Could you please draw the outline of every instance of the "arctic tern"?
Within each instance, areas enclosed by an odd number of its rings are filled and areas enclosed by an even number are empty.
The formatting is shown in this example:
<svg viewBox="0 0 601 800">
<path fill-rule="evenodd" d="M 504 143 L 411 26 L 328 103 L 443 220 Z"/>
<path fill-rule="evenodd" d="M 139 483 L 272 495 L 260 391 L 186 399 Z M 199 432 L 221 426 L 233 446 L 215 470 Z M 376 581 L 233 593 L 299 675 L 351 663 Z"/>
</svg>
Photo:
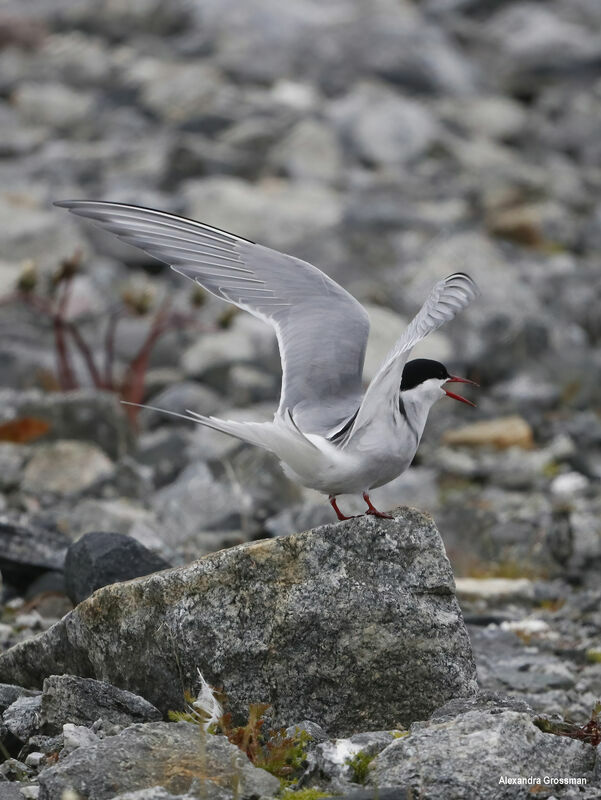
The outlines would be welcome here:
<svg viewBox="0 0 601 800">
<path fill-rule="evenodd" d="M 479 292 L 471 277 L 459 271 L 437 282 L 402 336 L 396 342 L 365 391 L 362 385 L 363 366 L 369 330 L 368 314 L 356 299 L 313 265 L 238 236 L 180 216 L 133 205 L 101 201 L 72 200 L 54 203 L 77 215 L 88 218 L 127 243 L 136 246 L 214 294 L 274 326 L 282 364 L 282 381 L 279 405 L 272 422 L 239 422 L 204 416 L 190 410 L 181 416 L 275 453 L 290 479 L 327 495 L 339 519 L 348 519 L 337 506 L 336 495 L 361 493 L 368 507 L 366 514 L 389 518 L 373 506 L 369 492 L 387 483 L 408 469 L 416 452 L 432 405 L 445 395 L 473 406 L 472 402 L 448 390 L 448 383 L 475 383 L 450 374 L 442 363 L 428 359 L 407 360 L 411 351 L 417 343 L 465 308 Z"/>
</svg>

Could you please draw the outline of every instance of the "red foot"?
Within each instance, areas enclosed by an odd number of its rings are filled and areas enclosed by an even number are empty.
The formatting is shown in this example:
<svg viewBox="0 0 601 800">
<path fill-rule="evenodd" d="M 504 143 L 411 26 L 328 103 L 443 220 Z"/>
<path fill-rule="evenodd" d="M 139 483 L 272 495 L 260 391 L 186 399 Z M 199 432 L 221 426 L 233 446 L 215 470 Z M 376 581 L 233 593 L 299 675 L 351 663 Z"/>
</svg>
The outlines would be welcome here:
<svg viewBox="0 0 601 800">
<path fill-rule="evenodd" d="M 366 515 L 371 515 L 375 516 L 379 518 L 393 519 L 393 515 L 378 511 L 373 505 L 370 499 L 368 494 L 364 491 L 363 497 L 368 506 L 368 510 L 366 511 Z"/>
<path fill-rule="evenodd" d="M 337 515 L 338 520 L 342 521 L 351 519 L 356 517 L 355 515 L 349 516 L 345 516 L 340 510 L 337 504 L 336 500 L 336 496 L 332 495 L 329 498 L 330 503 Z"/>
</svg>

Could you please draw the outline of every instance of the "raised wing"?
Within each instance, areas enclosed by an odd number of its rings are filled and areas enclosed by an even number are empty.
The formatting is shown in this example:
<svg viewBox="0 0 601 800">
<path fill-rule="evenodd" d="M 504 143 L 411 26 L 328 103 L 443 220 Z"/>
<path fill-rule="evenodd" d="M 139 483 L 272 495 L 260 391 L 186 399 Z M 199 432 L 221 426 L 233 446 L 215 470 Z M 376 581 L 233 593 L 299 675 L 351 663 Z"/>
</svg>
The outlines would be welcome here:
<svg viewBox="0 0 601 800">
<path fill-rule="evenodd" d="M 454 273 L 434 285 L 427 299 L 406 330 L 388 354 L 378 372 L 371 382 L 366 392 L 353 427 L 356 431 L 381 412 L 391 398 L 396 402 L 402 378 L 403 369 L 414 346 L 429 334 L 453 318 L 461 311 L 477 296 L 478 290 L 474 281 L 464 273 Z"/>
<path fill-rule="evenodd" d="M 308 263 L 204 224 L 166 213 L 131 205 L 98 201 L 75 200 L 54 203 L 80 216 L 88 218 L 129 244 L 172 266 L 174 270 L 191 279 L 213 294 L 272 324 L 276 331 L 282 363 L 283 376 L 278 414 L 290 411 L 295 422 L 303 432 L 327 434 L 355 413 L 361 401 L 362 391 L 361 382 L 369 325 L 367 314 L 358 301 L 318 269 Z"/>
</svg>

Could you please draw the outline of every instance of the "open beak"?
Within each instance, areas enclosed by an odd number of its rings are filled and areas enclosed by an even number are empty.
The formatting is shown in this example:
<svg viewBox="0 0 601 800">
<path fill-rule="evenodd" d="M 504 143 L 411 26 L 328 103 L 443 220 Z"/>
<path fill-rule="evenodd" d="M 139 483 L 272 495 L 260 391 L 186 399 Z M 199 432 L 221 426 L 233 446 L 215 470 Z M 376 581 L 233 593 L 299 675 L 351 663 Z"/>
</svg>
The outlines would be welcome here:
<svg viewBox="0 0 601 800">
<path fill-rule="evenodd" d="M 453 399 L 460 401 L 469 405 L 476 408 L 476 404 L 469 400 L 459 395 L 449 391 L 443 386 L 443 390 L 447 396 Z M 456 376 L 450 376 L 446 383 L 464 383 L 473 385 L 477 387 L 480 385 L 471 380 Z"/>
</svg>

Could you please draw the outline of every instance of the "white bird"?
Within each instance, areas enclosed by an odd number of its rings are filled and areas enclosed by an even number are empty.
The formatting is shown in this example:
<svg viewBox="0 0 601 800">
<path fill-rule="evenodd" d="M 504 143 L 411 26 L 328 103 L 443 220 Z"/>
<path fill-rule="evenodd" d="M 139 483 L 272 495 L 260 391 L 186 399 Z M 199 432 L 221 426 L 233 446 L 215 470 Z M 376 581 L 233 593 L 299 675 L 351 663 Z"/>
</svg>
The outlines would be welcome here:
<svg viewBox="0 0 601 800">
<path fill-rule="evenodd" d="M 408 469 L 418 447 L 431 406 L 444 395 L 475 405 L 444 387 L 451 382 L 474 383 L 450 374 L 441 363 L 427 359 L 407 360 L 414 345 L 466 307 L 478 293 L 474 282 L 467 274 L 455 273 L 436 283 L 419 312 L 391 350 L 365 392 L 361 384 L 369 328 L 368 314 L 359 302 L 315 266 L 211 226 L 168 213 L 120 203 L 78 200 L 55 203 L 92 221 L 173 268 L 208 291 L 274 326 L 282 364 L 282 383 L 279 405 L 272 422 L 239 422 L 204 416 L 190 410 L 181 416 L 272 452 L 278 457 L 286 474 L 298 483 L 327 495 L 340 521 L 347 518 L 335 502 L 338 494 L 362 493 L 370 515 L 390 517 L 373 507 L 369 494 L 372 489 L 384 485 Z"/>
</svg>

